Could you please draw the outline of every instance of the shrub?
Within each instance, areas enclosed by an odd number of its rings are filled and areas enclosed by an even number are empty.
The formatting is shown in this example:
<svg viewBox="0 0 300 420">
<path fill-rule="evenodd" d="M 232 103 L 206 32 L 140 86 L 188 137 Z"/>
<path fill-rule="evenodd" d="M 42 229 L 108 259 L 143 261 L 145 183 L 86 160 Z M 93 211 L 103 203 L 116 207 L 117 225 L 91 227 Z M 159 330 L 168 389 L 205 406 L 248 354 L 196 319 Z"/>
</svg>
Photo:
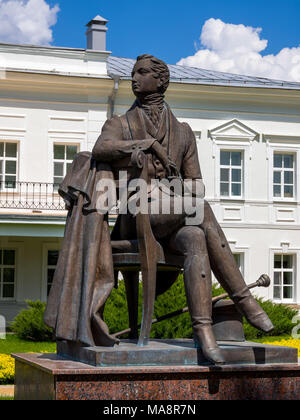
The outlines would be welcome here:
<svg viewBox="0 0 300 420">
<path fill-rule="evenodd" d="M 290 335 L 293 327 L 292 319 L 298 312 L 282 304 L 275 304 L 270 301 L 257 300 L 269 316 L 275 327 L 274 331 L 267 335 L 251 326 L 245 319 L 244 322 L 244 327 L 246 339 L 250 341 L 264 337 Z M 104 317 L 110 329 L 111 334 L 128 328 L 128 319 L 126 295 L 124 282 L 122 280 L 118 290 L 114 290 L 106 306 Z M 192 338 L 192 330 L 190 317 L 187 313 L 154 325 L 151 331 L 151 338 L 163 338 L 167 339 L 178 338 Z M 187 306 L 186 298 L 182 276 L 180 276 L 176 283 L 163 295 L 158 298 L 155 304 L 154 317 L 156 318 L 183 308 Z M 213 285 L 213 296 L 218 296 L 226 292 L 220 287 Z M 142 303 L 142 285 L 140 285 L 139 302 L 139 322 L 141 321 Z"/>
<path fill-rule="evenodd" d="M 272 332 L 266 335 L 264 332 L 258 330 L 245 321 L 244 322 L 244 327 L 245 333 L 247 340 L 253 340 L 261 338 L 265 336 L 274 336 L 291 335 L 292 330 L 294 327 L 292 320 L 298 312 L 285 305 L 281 304 L 276 304 L 271 301 L 265 301 L 261 299 L 257 299 L 257 300 L 261 306 L 268 315 L 272 322 L 275 328 Z"/>
<path fill-rule="evenodd" d="M 43 342 L 52 341 L 53 333 L 52 329 L 50 328 L 44 323 L 43 318 L 46 306 L 46 303 L 42 303 L 41 301 L 34 302 L 32 301 L 26 301 L 29 308 L 22 311 L 17 315 L 13 322 L 11 326 L 12 331 L 16 333 L 19 338 L 26 340 L 37 342 Z"/>
<path fill-rule="evenodd" d="M 14 359 L 10 356 L 8 355 L 4 355 L 0 354 L 0 384 L 3 385 L 7 385 L 12 384 L 14 383 L 15 369 L 15 363 Z"/>
<path fill-rule="evenodd" d="M 53 334 L 52 329 L 45 325 L 43 318 L 46 304 L 39 301 L 37 302 L 27 301 L 28 309 L 23 311 L 17 316 L 12 324 L 12 330 L 22 339 L 38 342 L 52 341 Z M 104 313 L 104 320 L 108 324 L 111 335 L 128 328 L 128 314 L 126 294 L 124 281 L 121 281 L 118 290 L 114 290 L 107 302 Z M 275 327 L 274 331 L 266 336 L 276 336 L 290 335 L 294 326 L 292 320 L 298 312 L 284 305 L 258 299 L 259 303 L 269 316 Z M 167 339 L 178 338 L 192 338 L 192 330 L 190 317 L 187 313 L 154 325 L 151 331 L 151 338 L 163 338 Z M 183 280 L 181 275 L 173 286 L 163 295 L 158 298 L 155 304 L 154 317 L 157 318 L 167 314 L 181 309 L 187 306 Z M 244 329 L 247 340 L 253 340 L 265 337 L 266 334 L 256 329 L 244 321 Z M 139 296 L 139 323 L 141 322 L 142 314 L 142 286 L 140 283 Z M 223 288 L 213 285 L 213 296 L 217 296 L 224 293 Z"/>
<path fill-rule="evenodd" d="M 151 332 L 151 338 L 163 338 L 167 339 L 180 338 L 192 338 L 193 336 L 190 314 L 186 313 L 154 325 Z M 155 316 L 156 318 L 181 309 L 187 307 L 187 302 L 182 274 L 175 284 L 163 295 L 158 298 L 155 305 Z M 224 293 L 223 289 L 213 284 L 213 296 L 217 296 Z"/>
<path fill-rule="evenodd" d="M 113 290 L 105 306 L 104 317 L 105 322 L 108 324 L 111 335 L 112 334 L 122 331 L 129 328 L 127 300 L 126 297 L 125 285 L 124 281 L 120 281 L 118 289 L 113 289 Z M 141 301 L 141 295 L 140 298 Z"/>
<path fill-rule="evenodd" d="M 118 290 L 113 291 L 106 305 L 104 315 L 104 320 L 107 323 L 112 334 L 128 328 L 128 313 L 125 286 L 124 282 L 120 281 Z M 163 338 L 167 339 L 178 338 L 192 338 L 192 330 L 190 317 L 187 313 L 154 325 L 151 331 L 151 338 Z M 156 318 L 181 309 L 187 306 L 187 304 L 182 274 L 172 287 L 164 294 L 158 298 L 155 304 L 154 317 Z M 142 286 L 140 283 L 139 296 L 139 322 L 141 322 L 142 314 Z M 213 285 L 213 297 L 224 293 L 223 288 Z M 121 338 L 127 338 L 125 336 Z"/>
</svg>

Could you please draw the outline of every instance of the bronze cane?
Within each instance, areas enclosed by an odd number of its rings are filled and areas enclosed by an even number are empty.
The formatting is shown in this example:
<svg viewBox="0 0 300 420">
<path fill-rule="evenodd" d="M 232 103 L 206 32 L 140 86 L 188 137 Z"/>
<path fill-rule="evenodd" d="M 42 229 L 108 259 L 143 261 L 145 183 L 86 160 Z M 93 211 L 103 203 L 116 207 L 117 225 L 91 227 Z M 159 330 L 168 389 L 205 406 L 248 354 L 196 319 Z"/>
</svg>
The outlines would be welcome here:
<svg viewBox="0 0 300 420">
<path fill-rule="evenodd" d="M 270 278 L 268 275 L 264 274 L 254 283 L 249 285 L 248 288 L 249 290 L 253 289 L 257 287 L 263 287 L 267 288 L 270 286 L 271 282 Z M 189 311 L 188 307 L 182 309 L 163 316 L 153 320 L 152 325 L 159 323 L 163 321 L 180 315 L 188 312 Z M 229 297 L 229 294 L 225 293 L 227 294 L 220 295 L 213 298 L 212 299 L 212 304 L 214 304 L 220 301 Z M 112 336 L 117 337 L 118 337 L 122 336 L 131 332 L 131 329 L 127 329 L 125 330 L 117 333 Z M 141 326 L 137 327 L 140 328 Z"/>
</svg>

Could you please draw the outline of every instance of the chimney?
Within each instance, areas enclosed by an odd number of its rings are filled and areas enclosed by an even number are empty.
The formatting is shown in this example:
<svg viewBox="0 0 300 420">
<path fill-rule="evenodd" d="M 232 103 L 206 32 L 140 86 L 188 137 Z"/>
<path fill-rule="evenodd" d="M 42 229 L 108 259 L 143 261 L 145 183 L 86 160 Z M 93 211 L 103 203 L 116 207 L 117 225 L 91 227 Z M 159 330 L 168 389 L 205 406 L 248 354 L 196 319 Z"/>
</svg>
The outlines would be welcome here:
<svg viewBox="0 0 300 420">
<path fill-rule="evenodd" d="M 106 51 L 106 33 L 108 29 L 105 25 L 109 21 L 105 19 L 98 15 L 93 19 L 86 25 L 88 29 L 86 33 L 87 39 L 87 49 L 92 50 L 102 51 Z"/>
</svg>

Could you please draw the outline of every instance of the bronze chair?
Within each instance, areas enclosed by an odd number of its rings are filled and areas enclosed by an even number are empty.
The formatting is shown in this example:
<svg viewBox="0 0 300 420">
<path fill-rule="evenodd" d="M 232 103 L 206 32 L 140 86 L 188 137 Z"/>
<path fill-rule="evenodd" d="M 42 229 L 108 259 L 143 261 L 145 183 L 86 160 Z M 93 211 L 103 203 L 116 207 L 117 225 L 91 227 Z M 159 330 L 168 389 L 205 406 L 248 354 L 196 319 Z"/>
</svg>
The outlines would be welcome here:
<svg viewBox="0 0 300 420">
<path fill-rule="evenodd" d="M 154 236 L 151 228 L 149 214 L 138 214 L 136 217 L 137 231 L 137 240 L 131 241 L 112 241 L 113 256 L 114 268 L 117 273 L 121 272 L 124 278 L 127 297 L 129 316 L 129 324 L 131 331 L 130 338 L 138 338 L 138 301 L 139 279 L 139 273 L 142 272 L 143 300 L 143 314 L 141 328 L 138 341 L 138 346 L 144 346 L 148 345 L 151 330 L 156 292 L 156 283 L 157 271 L 161 270 L 166 271 L 175 271 L 179 272 L 183 269 L 184 257 L 179 255 L 167 254 Z M 131 161 L 133 165 L 140 169 L 140 178 L 147 182 L 148 173 L 147 158 L 145 154 L 138 150 L 133 153 Z"/>
</svg>

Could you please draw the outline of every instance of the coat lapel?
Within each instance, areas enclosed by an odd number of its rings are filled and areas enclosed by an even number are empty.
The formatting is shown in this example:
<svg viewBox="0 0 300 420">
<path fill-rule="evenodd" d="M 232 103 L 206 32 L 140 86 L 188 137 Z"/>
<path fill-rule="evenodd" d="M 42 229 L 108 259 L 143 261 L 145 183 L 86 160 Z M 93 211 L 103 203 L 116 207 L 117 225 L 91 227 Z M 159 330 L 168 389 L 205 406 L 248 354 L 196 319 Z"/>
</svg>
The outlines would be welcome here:
<svg viewBox="0 0 300 420">
<path fill-rule="evenodd" d="M 150 134 L 151 137 L 156 138 L 157 130 L 149 118 L 144 111 L 140 108 L 139 107 L 139 111 L 140 119 L 145 122 L 144 123 L 146 130 L 147 133 Z"/>
<path fill-rule="evenodd" d="M 164 110 L 160 123 L 160 125 L 158 131 L 156 135 L 157 140 L 161 143 L 163 143 L 165 139 L 167 132 L 167 114 L 168 110 Z"/>
<path fill-rule="evenodd" d="M 182 157 L 181 149 L 184 148 L 184 139 L 180 137 L 182 132 L 181 130 L 181 126 L 180 124 L 173 114 L 170 109 L 168 109 L 169 115 L 169 141 L 168 152 L 170 157 L 173 162 L 181 165 L 180 157 Z"/>
<path fill-rule="evenodd" d="M 147 138 L 149 138 L 149 136 L 145 130 L 145 125 L 142 120 L 137 106 L 136 105 L 127 112 L 126 116 L 129 124 L 130 130 L 132 134 L 133 140 L 143 140 Z"/>
</svg>

